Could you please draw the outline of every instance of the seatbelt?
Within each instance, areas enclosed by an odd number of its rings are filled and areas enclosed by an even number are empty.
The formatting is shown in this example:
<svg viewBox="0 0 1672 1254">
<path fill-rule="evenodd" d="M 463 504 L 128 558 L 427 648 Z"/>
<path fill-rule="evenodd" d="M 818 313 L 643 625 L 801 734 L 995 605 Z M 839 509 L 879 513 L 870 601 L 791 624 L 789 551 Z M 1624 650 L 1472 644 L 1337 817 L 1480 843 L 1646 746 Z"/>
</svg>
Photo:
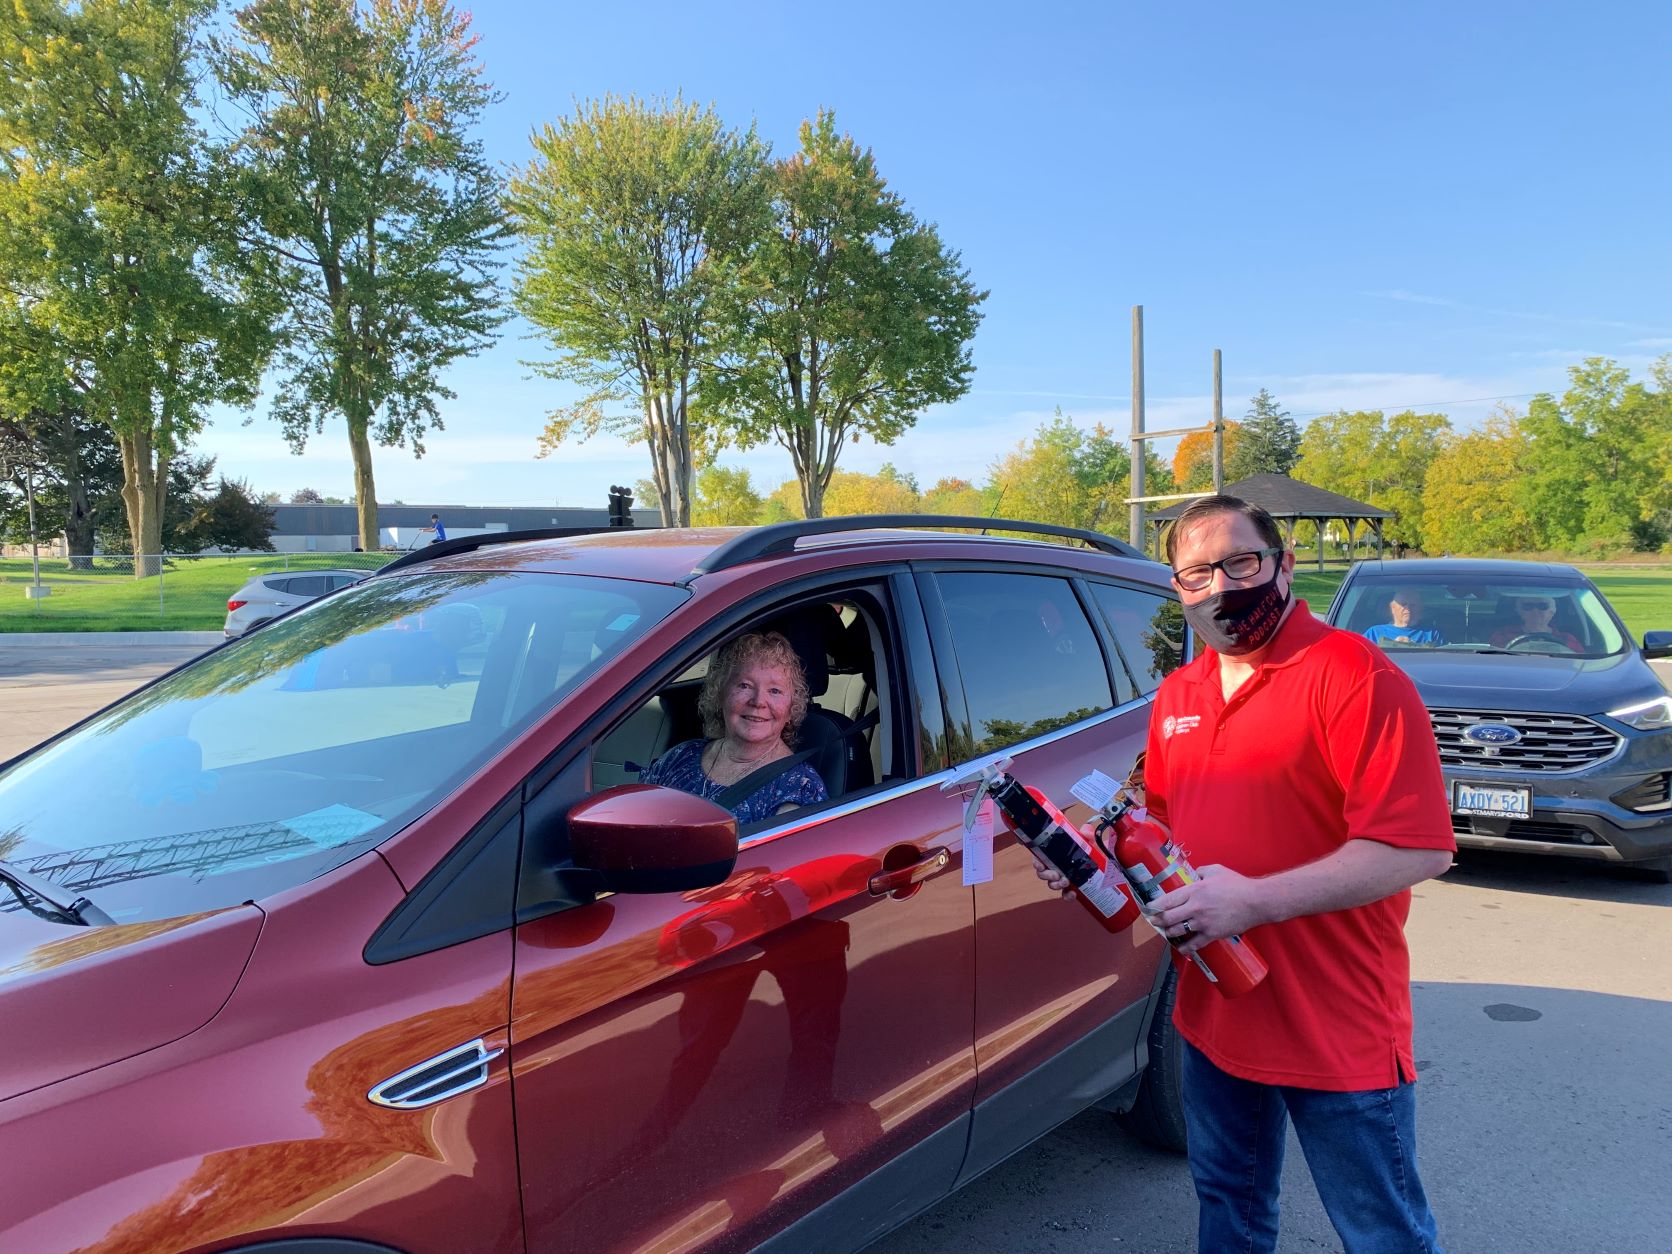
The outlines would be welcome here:
<svg viewBox="0 0 1672 1254">
<path fill-rule="evenodd" d="M 714 798 L 715 803 L 729 810 L 761 788 L 824 750 L 828 744 L 821 744 L 814 747 L 768 763 L 729 785 Z M 832 743 L 839 743 L 880 723 L 880 709 L 873 711 L 839 734 Z"/>
</svg>

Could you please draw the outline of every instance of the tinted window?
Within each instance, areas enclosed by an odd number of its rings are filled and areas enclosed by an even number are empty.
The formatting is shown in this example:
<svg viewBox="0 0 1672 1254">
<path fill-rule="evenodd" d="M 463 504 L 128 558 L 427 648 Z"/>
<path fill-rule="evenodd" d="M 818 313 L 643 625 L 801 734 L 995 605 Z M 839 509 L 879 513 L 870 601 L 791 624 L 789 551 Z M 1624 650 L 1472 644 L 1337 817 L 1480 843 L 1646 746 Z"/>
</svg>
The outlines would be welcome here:
<svg viewBox="0 0 1672 1254">
<path fill-rule="evenodd" d="M 1104 658 L 1096 636 L 1069 582 L 1051 577 L 992 573 L 944 573 L 937 576 L 970 715 L 976 754 L 991 752 L 1071 724 L 1112 707 L 1113 700 Z"/>
<path fill-rule="evenodd" d="M 1182 663 L 1186 632 L 1181 604 L 1171 598 L 1113 585 L 1092 584 L 1093 595 L 1104 615 L 1124 661 L 1141 695 L 1155 691 L 1162 679 Z"/>
<path fill-rule="evenodd" d="M 44 878 L 86 892 L 121 923 L 240 903 L 302 882 L 357 855 L 421 815 L 591 673 L 685 598 L 677 589 L 622 580 L 539 574 L 424 572 L 370 580 L 313 604 L 166 677 L 0 775 L 0 855 Z"/>
<path fill-rule="evenodd" d="M 328 578 L 324 576 L 302 576 L 289 579 L 283 590 L 293 596 L 311 597 L 321 595 L 330 589 Z"/>
</svg>

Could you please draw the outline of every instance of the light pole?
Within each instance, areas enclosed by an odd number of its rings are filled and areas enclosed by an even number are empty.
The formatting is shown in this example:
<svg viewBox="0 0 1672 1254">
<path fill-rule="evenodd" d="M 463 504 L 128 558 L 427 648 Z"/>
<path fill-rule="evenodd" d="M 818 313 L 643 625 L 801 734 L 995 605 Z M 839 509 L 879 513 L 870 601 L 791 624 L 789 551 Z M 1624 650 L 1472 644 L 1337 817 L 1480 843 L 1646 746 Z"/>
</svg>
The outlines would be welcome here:
<svg viewBox="0 0 1672 1254">
<path fill-rule="evenodd" d="M 31 544 L 33 581 L 25 590 L 27 599 L 36 600 L 50 596 L 50 586 L 41 584 L 38 545 L 38 537 L 33 486 L 33 463 L 26 463 L 22 468 L 27 505 Z M 16 466 L 13 462 L 5 471 L 8 477 Z"/>
</svg>

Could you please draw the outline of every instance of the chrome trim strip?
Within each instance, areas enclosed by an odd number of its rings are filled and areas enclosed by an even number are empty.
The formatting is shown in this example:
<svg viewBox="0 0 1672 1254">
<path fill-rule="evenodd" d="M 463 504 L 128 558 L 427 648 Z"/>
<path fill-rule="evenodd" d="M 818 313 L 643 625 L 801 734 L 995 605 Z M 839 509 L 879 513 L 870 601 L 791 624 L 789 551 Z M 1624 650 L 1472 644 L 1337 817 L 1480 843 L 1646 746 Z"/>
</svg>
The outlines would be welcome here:
<svg viewBox="0 0 1672 1254">
<path fill-rule="evenodd" d="M 819 812 L 798 823 L 792 822 L 754 834 L 740 841 L 741 850 L 859 812 L 898 798 L 931 788 L 938 789 L 942 783 L 950 781 L 965 771 L 970 763 L 998 756 L 1012 756 L 1045 746 L 1096 727 L 1153 702 L 1153 693 L 1138 697 L 1088 719 L 1006 748 L 998 753 L 984 754 L 922 778 L 901 783 Z"/>
<path fill-rule="evenodd" d="M 1621 854 L 1613 847 L 1606 844 L 1592 845 L 1487 836 L 1454 832 L 1455 843 L 1462 848 L 1551 855 L 1582 860 L 1624 862 Z"/>
<path fill-rule="evenodd" d="M 366 1095 L 369 1101 L 389 1109 L 406 1110 L 423 1108 L 485 1084 L 489 1075 L 489 1064 L 504 1053 L 504 1049 L 488 1050 L 484 1039 L 479 1039 L 446 1051 L 407 1069 L 373 1087 Z M 447 1064 L 457 1064 L 441 1074 L 432 1077 L 403 1096 L 392 1096 L 391 1092 L 426 1072 Z M 464 1077 L 467 1082 L 445 1087 Z"/>
</svg>

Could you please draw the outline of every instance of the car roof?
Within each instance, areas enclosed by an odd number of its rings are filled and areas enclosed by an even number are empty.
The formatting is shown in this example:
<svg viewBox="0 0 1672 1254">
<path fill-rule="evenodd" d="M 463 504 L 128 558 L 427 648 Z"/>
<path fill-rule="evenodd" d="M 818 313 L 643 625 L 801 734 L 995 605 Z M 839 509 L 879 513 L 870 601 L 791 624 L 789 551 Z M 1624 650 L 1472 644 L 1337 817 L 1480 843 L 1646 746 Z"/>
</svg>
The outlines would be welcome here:
<svg viewBox="0 0 1672 1254">
<path fill-rule="evenodd" d="M 1112 537 L 1096 537 L 1110 547 L 1103 553 L 1030 538 L 979 534 L 904 526 L 871 526 L 867 517 L 760 528 L 722 527 L 602 530 L 588 534 L 523 539 L 514 534 L 471 537 L 477 546 L 390 564 L 405 570 L 517 570 L 595 575 L 679 585 L 790 558 L 862 550 L 861 557 L 875 558 L 877 549 L 887 547 L 891 558 L 974 556 L 1079 565 L 1088 557 L 1108 556 L 1142 570 L 1142 577 L 1153 581 L 1158 566 Z M 996 527 L 1010 520 L 993 520 Z"/>
<path fill-rule="evenodd" d="M 1523 578 L 1531 576 L 1559 576 L 1583 581 L 1586 577 L 1574 566 L 1557 563 L 1500 559 L 1443 557 L 1410 559 L 1371 559 L 1355 563 L 1349 573 L 1349 578 L 1362 576 L 1389 576 L 1416 581 L 1427 579 L 1454 580 L 1465 578 Z"/>
</svg>

